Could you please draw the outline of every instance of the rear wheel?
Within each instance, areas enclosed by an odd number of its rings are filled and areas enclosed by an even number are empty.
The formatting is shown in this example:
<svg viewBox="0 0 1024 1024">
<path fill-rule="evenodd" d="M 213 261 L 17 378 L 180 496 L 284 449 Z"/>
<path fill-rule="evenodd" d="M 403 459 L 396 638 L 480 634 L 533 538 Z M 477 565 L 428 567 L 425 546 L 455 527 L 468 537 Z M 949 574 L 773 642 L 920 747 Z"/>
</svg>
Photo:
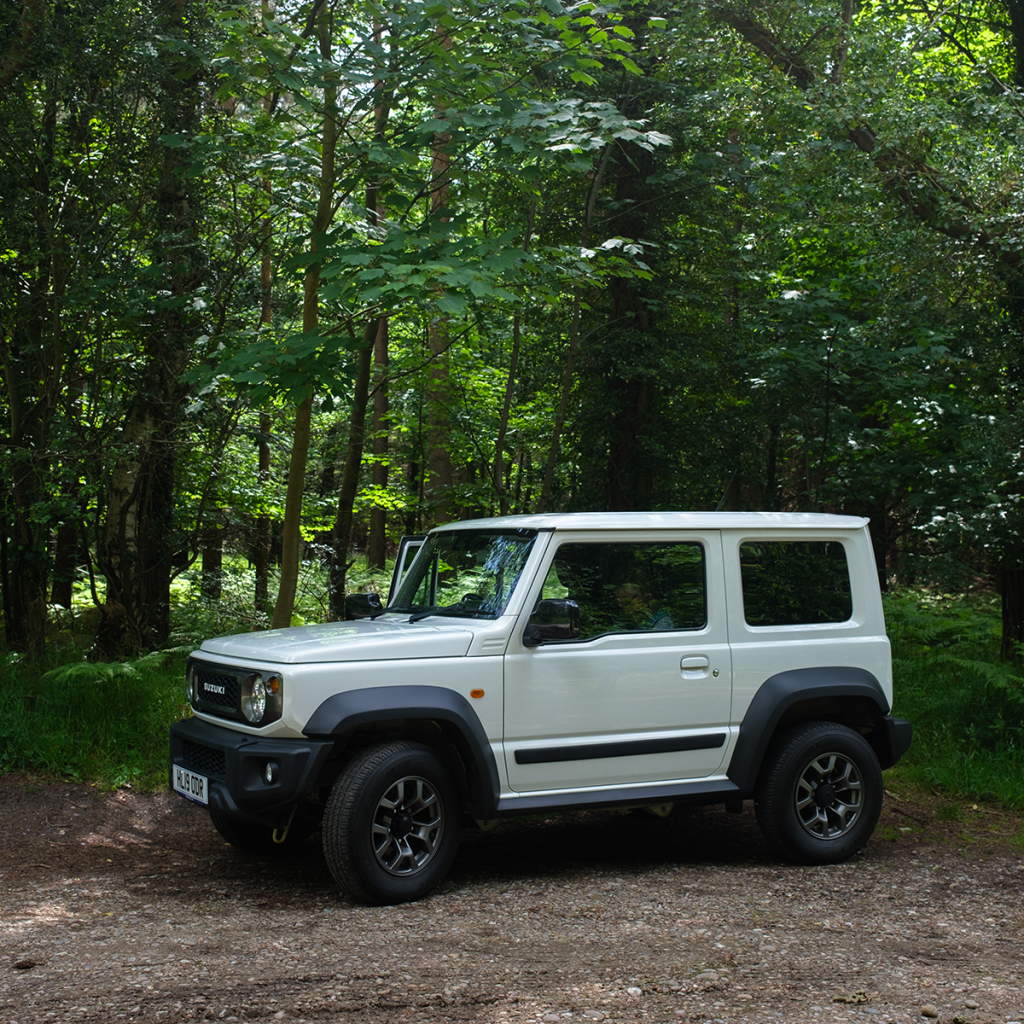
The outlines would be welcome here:
<svg viewBox="0 0 1024 1024">
<path fill-rule="evenodd" d="M 846 726 L 823 722 L 799 725 L 783 734 L 767 753 L 757 794 L 756 818 L 766 839 L 775 852 L 789 861 L 804 864 L 826 864 L 844 861 L 865 846 L 879 819 L 882 801 L 882 776 L 876 755 L 864 737 Z"/>
<path fill-rule="evenodd" d="M 461 824 L 461 803 L 457 786 L 443 760 L 429 747 L 406 741 L 393 741 L 356 752 L 335 782 L 324 814 L 323 835 L 325 859 L 338 885 L 352 898 L 370 904 L 392 904 L 417 900 L 429 894 L 446 876 L 457 849 Z"/>
</svg>

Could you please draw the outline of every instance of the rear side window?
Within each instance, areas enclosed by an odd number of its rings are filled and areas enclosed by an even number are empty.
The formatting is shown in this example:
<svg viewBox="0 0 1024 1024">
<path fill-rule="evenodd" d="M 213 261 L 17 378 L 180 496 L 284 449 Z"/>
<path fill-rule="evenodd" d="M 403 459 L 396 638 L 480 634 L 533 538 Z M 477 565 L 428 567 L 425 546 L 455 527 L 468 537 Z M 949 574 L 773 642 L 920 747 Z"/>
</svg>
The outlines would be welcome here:
<svg viewBox="0 0 1024 1024">
<path fill-rule="evenodd" d="M 853 615 L 849 572 L 845 550 L 841 543 L 834 541 L 751 541 L 741 545 L 740 553 L 745 622 L 753 626 L 781 626 L 845 622 Z"/>
</svg>

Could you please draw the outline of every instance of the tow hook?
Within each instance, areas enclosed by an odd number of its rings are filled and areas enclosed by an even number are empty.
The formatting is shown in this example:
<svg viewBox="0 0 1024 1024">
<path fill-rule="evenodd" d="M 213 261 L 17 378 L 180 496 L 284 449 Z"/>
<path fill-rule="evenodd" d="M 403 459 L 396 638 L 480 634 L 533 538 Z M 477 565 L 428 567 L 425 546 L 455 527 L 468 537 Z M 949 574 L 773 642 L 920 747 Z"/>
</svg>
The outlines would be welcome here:
<svg viewBox="0 0 1024 1024">
<path fill-rule="evenodd" d="M 272 839 L 275 844 L 283 844 L 286 840 L 293 820 L 297 809 L 297 803 L 293 808 L 287 822 L 282 830 L 274 828 Z"/>
</svg>

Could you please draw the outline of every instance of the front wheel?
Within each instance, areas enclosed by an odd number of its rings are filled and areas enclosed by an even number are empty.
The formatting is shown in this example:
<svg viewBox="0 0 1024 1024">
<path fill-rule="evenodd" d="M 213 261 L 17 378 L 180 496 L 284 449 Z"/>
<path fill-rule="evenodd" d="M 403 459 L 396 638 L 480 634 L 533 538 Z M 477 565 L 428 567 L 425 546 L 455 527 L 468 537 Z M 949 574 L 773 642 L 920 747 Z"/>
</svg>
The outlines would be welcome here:
<svg viewBox="0 0 1024 1024">
<path fill-rule="evenodd" d="M 461 824 L 461 808 L 458 789 L 444 761 L 429 747 L 404 740 L 376 745 L 355 754 L 334 783 L 325 811 L 323 825 L 324 852 L 327 864 L 341 889 L 357 901 L 373 904 L 391 904 L 414 901 L 427 895 L 444 879 L 456 854 Z"/>
<path fill-rule="evenodd" d="M 882 775 L 875 753 L 863 736 L 846 726 L 825 722 L 798 725 L 780 737 L 766 755 L 756 797 L 756 813 L 760 828 L 770 846 L 783 858 L 799 864 L 830 864 L 846 860 L 865 846 L 877 823 L 882 806 Z"/>
</svg>

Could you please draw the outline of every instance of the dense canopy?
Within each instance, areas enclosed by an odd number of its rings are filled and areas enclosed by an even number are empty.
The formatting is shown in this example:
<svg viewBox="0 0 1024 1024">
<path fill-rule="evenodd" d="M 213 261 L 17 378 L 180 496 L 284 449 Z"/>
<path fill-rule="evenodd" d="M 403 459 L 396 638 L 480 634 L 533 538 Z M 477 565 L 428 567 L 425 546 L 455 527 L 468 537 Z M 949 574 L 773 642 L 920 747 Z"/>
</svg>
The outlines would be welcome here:
<svg viewBox="0 0 1024 1024">
<path fill-rule="evenodd" d="M 201 0 L 24 0 L 0 10 L 0 406 L 0 579 L 6 647 L 38 652 L 52 620 L 78 598 L 96 605 L 96 654 L 152 649 L 168 643 L 173 581 L 201 565 L 204 594 L 217 600 L 225 572 L 250 567 L 250 621 L 291 622 L 304 564 L 324 567 L 320 614 L 338 618 L 357 553 L 381 570 L 400 537 L 452 518 L 514 512 L 605 509 L 814 510 L 868 515 L 882 581 L 957 583 L 958 574 L 996 579 L 1004 600 L 1004 654 L 1024 638 L 1024 559 L 1021 376 L 1024 365 L 1024 4 L 1021 0 L 565 3 L 555 0 L 313 0 L 214 5 Z"/>
</svg>

